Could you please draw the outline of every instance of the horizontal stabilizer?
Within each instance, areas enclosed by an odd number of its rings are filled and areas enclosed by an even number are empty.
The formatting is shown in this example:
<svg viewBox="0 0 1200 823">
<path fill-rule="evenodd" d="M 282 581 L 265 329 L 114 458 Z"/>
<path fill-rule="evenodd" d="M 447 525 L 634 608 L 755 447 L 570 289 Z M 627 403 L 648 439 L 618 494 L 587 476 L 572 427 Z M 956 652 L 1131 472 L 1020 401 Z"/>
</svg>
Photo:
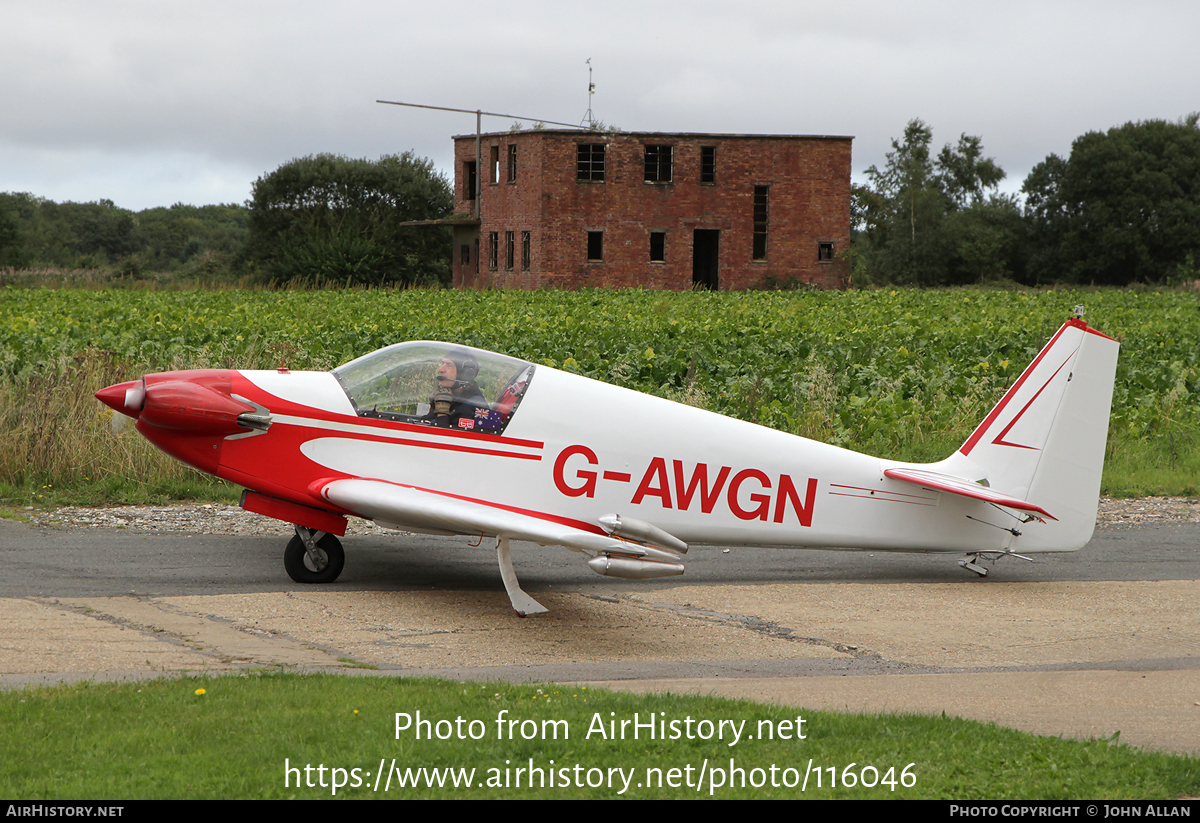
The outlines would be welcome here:
<svg viewBox="0 0 1200 823">
<path fill-rule="evenodd" d="M 885 476 L 915 484 L 927 488 L 954 494 L 991 503 L 1009 508 L 1032 512 L 1054 520 L 1058 520 L 1043 508 L 1033 503 L 1004 494 L 987 487 L 963 478 L 926 470 L 903 468 L 891 468 L 884 471 Z"/>
</svg>

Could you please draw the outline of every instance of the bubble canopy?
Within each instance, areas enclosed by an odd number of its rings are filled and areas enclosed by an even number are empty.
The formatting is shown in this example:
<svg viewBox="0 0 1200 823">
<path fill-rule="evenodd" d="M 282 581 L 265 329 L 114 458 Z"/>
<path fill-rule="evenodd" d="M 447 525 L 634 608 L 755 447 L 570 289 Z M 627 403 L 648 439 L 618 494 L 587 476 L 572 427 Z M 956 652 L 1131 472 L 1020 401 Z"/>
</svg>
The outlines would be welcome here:
<svg viewBox="0 0 1200 823">
<path fill-rule="evenodd" d="M 440 425 L 487 434 L 501 434 L 515 413 L 536 368 L 529 362 L 482 350 L 442 342 L 414 341 L 386 347 L 334 369 L 333 373 L 345 391 L 359 416 L 394 420 L 421 425 Z M 437 414 L 438 400 L 443 414 Z"/>
</svg>

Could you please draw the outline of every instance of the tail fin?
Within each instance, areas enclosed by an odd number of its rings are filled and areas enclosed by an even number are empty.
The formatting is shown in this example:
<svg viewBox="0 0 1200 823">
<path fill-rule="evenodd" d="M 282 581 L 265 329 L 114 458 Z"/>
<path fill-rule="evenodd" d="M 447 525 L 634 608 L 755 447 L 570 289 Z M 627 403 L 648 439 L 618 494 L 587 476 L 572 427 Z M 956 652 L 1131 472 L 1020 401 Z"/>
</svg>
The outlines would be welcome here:
<svg viewBox="0 0 1200 823">
<path fill-rule="evenodd" d="M 1027 529 L 1011 539 L 1008 548 L 1015 552 L 1070 551 L 1080 548 L 1090 540 L 1095 524 L 1119 342 L 1089 327 L 1081 320 L 1073 319 L 1064 324 L 953 457 L 946 461 L 947 469 L 966 458 L 980 468 L 990 488 L 1036 504 L 1057 519 Z"/>
</svg>

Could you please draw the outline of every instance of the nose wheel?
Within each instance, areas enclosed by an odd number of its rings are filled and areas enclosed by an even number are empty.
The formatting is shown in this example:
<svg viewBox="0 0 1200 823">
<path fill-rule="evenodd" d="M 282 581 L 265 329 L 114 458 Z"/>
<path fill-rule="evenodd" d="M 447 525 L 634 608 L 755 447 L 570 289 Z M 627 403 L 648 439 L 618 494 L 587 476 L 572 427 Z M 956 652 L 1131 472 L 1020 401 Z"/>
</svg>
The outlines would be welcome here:
<svg viewBox="0 0 1200 823">
<path fill-rule="evenodd" d="M 330 583 L 337 579 L 344 567 L 345 557 L 343 547 L 335 535 L 313 530 L 297 525 L 296 534 L 289 542 L 285 550 L 284 565 L 288 574 L 295 582 L 307 584 L 317 584 Z"/>
</svg>

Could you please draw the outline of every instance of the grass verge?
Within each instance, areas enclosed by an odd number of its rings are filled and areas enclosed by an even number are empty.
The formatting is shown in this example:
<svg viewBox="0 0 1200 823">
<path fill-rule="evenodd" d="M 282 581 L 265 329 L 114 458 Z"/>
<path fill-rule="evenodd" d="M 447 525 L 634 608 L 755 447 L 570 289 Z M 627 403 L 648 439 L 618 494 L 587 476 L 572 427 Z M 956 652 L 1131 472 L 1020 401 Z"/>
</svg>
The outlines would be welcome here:
<svg viewBox="0 0 1200 823">
<path fill-rule="evenodd" d="M 242 798 L 683 798 L 687 797 L 758 798 L 1094 799 L 1175 798 L 1200 793 L 1200 762 L 1198 758 L 1142 751 L 1110 741 L 1075 741 L 1031 735 L 973 721 L 912 715 L 869 716 L 814 712 L 711 697 L 630 695 L 570 686 L 450 682 L 437 680 L 257 673 L 238 677 L 212 677 L 30 689 L 0 694 L 0 794 L 19 799 Z M 621 722 L 636 720 L 665 731 L 651 740 L 644 726 L 635 740 L 630 722 L 620 740 Z"/>
</svg>

